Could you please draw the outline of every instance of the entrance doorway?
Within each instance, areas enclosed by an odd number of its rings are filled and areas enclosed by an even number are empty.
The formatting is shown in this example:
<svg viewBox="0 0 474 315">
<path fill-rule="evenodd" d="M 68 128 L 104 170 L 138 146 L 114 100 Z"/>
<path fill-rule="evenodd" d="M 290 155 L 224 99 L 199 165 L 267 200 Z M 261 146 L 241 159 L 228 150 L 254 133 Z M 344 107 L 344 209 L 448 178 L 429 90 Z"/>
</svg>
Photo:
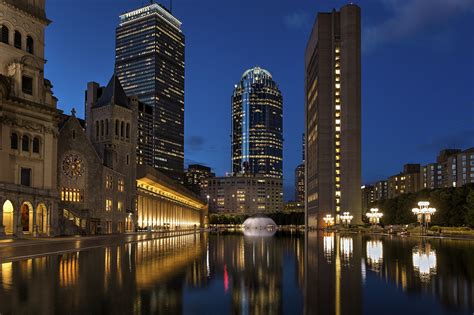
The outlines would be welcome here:
<svg viewBox="0 0 474 315">
<path fill-rule="evenodd" d="M 13 218 L 14 210 L 13 205 L 10 200 L 6 200 L 3 205 L 3 224 L 5 227 L 5 234 L 9 235 L 13 234 L 14 229 L 13 228 Z"/>
</svg>

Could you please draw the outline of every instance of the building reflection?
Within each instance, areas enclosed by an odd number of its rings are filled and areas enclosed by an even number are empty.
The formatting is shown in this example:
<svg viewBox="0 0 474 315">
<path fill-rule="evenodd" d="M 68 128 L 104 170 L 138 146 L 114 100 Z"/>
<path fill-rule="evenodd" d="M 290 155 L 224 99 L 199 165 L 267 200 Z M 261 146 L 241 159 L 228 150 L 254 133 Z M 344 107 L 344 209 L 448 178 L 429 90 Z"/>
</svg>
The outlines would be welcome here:
<svg viewBox="0 0 474 315">
<path fill-rule="evenodd" d="M 379 273 L 383 262 L 383 242 L 380 240 L 368 240 L 366 243 L 366 257 L 367 265 L 371 270 Z"/>
<path fill-rule="evenodd" d="M 310 232 L 305 237 L 305 257 L 304 314 L 362 314 L 362 275 L 360 266 L 352 263 L 361 260 L 361 235 L 356 235 L 352 236 L 329 233 Z"/>
</svg>

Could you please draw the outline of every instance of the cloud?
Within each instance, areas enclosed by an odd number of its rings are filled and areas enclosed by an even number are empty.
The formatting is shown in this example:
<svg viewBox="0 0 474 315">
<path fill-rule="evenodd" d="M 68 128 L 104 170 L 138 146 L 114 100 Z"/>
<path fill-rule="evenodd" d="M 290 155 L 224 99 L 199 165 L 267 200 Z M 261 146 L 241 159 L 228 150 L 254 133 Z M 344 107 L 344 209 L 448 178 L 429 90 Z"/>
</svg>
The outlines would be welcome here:
<svg viewBox="0 0 474 315">
<path fill-rule="evenodd" d="M 419 145 L 418 148 L 421 151 L 429 152 L 436 151 L 440 151 L 444 149 L 451 148 L 466 149 L 474 144 L 473 136 L 474 134 L 474 128 L 470 129 L 460 130 L 450 134 L 447 134 L 434 140 Z"/>
<path fill-rule="evenodd" d="M 283 21 L 286 27 L 290 29 L 298 29 L 305 28 L 309 26 L 310 26 L 310 18 L 308 14 L 303 12 L 294 12 L 284 16 Z"/>
<path fill-rule="evenodd" d="M 189 136 L 186 140 L 186 144 L 190 151 L 200 151 L 204 149 L 205 140 L 204 137 L 198 136 Z"/>
<path fill-rule="evenodd" d="M 379 24 L 364 28 L 362 37 L 363 41 L 363 51 L 367 52 L 372 50 L 377 46 L 385 42 L 394 41 L 411 37 L 431 27 L 436 27 L 443 30 L 443 25 L 456 16 L 469 12 L 474 12 L 474 0 L 384 0 L 383 2 L 387 5 L 392 12 L 392 16 Z"/>
</svg>

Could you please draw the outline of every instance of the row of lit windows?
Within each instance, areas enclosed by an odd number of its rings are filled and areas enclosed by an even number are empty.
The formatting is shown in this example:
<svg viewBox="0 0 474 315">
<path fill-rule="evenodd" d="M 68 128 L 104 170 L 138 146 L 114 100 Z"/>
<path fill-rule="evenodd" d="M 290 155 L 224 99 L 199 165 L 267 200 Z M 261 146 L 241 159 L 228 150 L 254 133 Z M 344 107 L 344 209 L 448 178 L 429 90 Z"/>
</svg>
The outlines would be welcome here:
<svg viewBox="0 0 474 315">
<path fill-rule="evenodd" d="M 106 189 L 112 189 L 113 187 L 113 176 L 111 175 L 106 175 L 105 185 Z M 125 183 L 123 178 L 119 178 L 117 182 L 118 183 L 117 187 L 119 192 L 124 192 L 125 190 Z"/>
<path fill-rule="evenodd" d="M 83 201 L 83 197 L 82 190 L 74 188 L 67 188 L 63 187 L 62 189 L 61 187 L 61 201 L 74 202 L 81 202 Z"/>
<path fill-rule="evenodd" d="M 340 212 L 341 196 L 341 188 L 340 184 L 341 180 L 340 173 L 341 175 L 340 166 L 341 143 L 340 139 L 341 131 L 341 101 L 340 97 L 341 93 L 340 88 L 340 75 L 341 71 L 340 66 L 340 49 L 337 45 L 334 52 L 335 54 L 335 80 L 334 84 L 335 88 L 334 94 L 335 100 L 335 118 L 334 116 L 335 122 L 335 192 L 336 212 Z"/>
</svg>

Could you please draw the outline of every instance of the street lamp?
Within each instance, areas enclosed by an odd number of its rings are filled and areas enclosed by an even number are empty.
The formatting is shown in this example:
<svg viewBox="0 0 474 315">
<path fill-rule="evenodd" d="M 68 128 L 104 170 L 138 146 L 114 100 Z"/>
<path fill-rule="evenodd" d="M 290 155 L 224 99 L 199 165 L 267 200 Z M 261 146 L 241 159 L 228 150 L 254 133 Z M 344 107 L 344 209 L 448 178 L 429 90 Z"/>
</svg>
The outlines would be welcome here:
<svg viewBox="0 0 474 315">
<path fill-rule="evenodd" d="M 353 218 L 353 216 L 348 212 L 344 212 L 343 215 L 340 216 L 340 218 L 342 221 L 342 223 L 346 226 L 350 224 Z"/>
<path fill-rule="evenodd" d="M 383 213 L 379 212 L 379 209 L 377 208 L 372 208 L 371 207 L 370 212 L 366 213 L 366 215 L 369 219 L 369 222 L 374 225 L 375 225 L 379 224 L 380 220 L 380 219 L 383 215 Z"/>
<path fill-rule="evenodd" d="M 425 234 L 427 232 L 428 226 L 431 221 L 431 217 L 436 211 L 436 209 L 434 208 L 429 207 L 430 203 L 427 201 L 421 201 L 419 202 L 418 203 L 418 208 L 413 208 L 412 211 L 417 217 L 417 219 L 420 224 L 420 226 L 421 234 Z"/>
<path fill-rule="evenodd" d="M 334 225 L 334 217 L 332 215 L 328 214 L 323 218 L 323 220 L 326 224 L 327 228 L 330 226 Z"/>
</svg>

